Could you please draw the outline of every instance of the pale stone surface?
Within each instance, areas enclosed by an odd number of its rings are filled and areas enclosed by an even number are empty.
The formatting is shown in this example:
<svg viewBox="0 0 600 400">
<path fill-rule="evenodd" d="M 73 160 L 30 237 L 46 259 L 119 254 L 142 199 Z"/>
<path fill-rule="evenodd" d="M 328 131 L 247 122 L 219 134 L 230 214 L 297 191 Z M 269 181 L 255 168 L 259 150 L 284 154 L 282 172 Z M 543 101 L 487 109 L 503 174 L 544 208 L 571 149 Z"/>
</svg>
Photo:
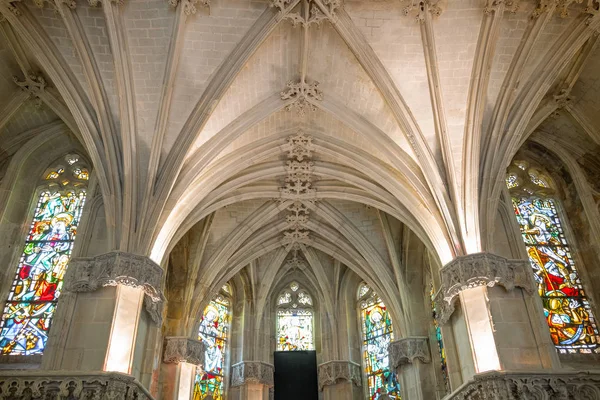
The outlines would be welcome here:
<svg viewBox="0 0 600 400">
<path fill-rule="evenodd" d="M 227 400 L 272 398 L 270 370 L 276 345 L 276 296 L 294 280 L 307 290 L 314 302 L 314 345 L 323 378 L 320 395 L 324 400 L 361 399 L 367 395 L 357 288 L 363 280 L 380 296 L 393 322 L 393 347 L 419 337 L 419 352 L 390 352 L 391 368 L 400 370 L 404 399 L 435 400 L 457 390 L 452 398 L 477 399 L 504 384 L 517 391 L 497 399 L 560 395 L 565 387 L 593 399 L 597 394 L 594 371 L 598 369 L 600 354 L 556 354 L 536 289 L 504 179 L 513 158 L 525 159 L 547 170 L 576 268 L 593 310 L 597 310 L 600 281 L 600 67 L 598 1 L 497 0 L 172 0 L 0 1 L 0 301 L 8 299 L 39 191 L 49 187 L 42 173 L 57 160 L 75 151 L 91 166 L 87 200 L 44 356 L 0 357 L 0 369 L 41 368 L 43 376 L 60 376 L 63 370 L 100 371 L 110 364 L 106 354 L 116 325 L 117 290 L 111 284 L 144 288 L 145 296 L 137 312 L 126 315 L 132 354 L 127 370 L 155 398 L 184 400 L 189 396 L 178 365 L 162 361 L 203 361 L 199 345 L 191 358 L 186 346 L 165 349 L 165 336 L 196 340 L 203 309 L 229 282 L 232 314 L 223 368 Z M 431 287 L 446 351 L 448 384 L 444 383 L 431 312 Z M 290 154 L 290 137 L 301 132 L 312 140 L 305 160 Z M 511 371 L 544 369 L 555 375 L 511 375 Z M 498 375 L 478 375 L 488 369 L 504 370 Z M 83 260 L 88 269 L 74 281 Z M 582 370 L 581 374 L 560 375 L 569 370 Z"/>
</svg>

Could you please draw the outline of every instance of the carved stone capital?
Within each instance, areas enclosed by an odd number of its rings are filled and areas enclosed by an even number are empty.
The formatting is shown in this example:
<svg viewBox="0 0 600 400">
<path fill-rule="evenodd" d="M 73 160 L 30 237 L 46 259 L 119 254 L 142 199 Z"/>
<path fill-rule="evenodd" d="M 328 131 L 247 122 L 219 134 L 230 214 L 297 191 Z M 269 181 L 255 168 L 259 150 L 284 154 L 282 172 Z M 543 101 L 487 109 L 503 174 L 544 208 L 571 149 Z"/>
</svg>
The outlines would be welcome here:
<svg viewBox="0 0 600 400">
<path fill-rule="evenodd" d="M 164 297 L 162 293 L 163 269 L 147 257 L 119 251 L 115 251 L 90 258 L 76 258 L 71 260 L 65 280 L 66 290 L 73 292 L 90 292 L 106 286 L 115 286 L 119 284 L 140 288 L 145 292 L 145 308 L 149 311 L 151 316 L 156 323 L 160 323 Z"/>
<path fill-rule="evenodd" d="M 513 260 L 488 253 L 475 253 L 455 258 L 440 270 L 442 285 L 440 291 L 436 297 L 436 306 L 439 316 L 438 321 L 443 324 L 447 322 L 454 309 L 454 304 L 460 292 L 467 289 L 482 286 L 491 287 L 497 285 L 503 286 L 508 292 L 518 286 L 531 295 L 536 291 L 532 276 L 531 266 L 528 260 Z"/>
<path fill-rule="evenodd" d="M 566 400 L 576 399 L 595 400 L 600 400 L 600 374 L 596 372 L 561 372 L 557 373 L 541 372 L 522 372 L 496 371 L 477 375 L 446 399 L 451 400 L 532 400 L 543 399 Z"/>
<path fill-rule="evenodd" d="M 333 385 L 343 381 L 351 382 L 352 383 L 359 387 L 362 385 L 362 381 L 361 368 L 359 364 L 349 361 L 343 361 L 337 360 L 323 363 L 318 366 L 318 378 L 319 390 L 323 390 L 325 386 Z"/>
<path fill-rule="evenodd" d="M 433 16 L 441 16 L 442 10 L 439 5 L 439 0 L 408 0 L 408 5 L 404 7 L 403 11 L 406 16 L 411 15 L 415 15 L 416 20 L 419 22 L 423 22 L 425 19 L 425 13 L 428 12 Z"/>
<path fill-rule="evenodd" d="M 231 385 L 233 387 L 240 386 L 249 383 L 255 383 L 262 384 L 268 387 L 274 387 L 274 369 L 273 365 L 264 362 L 256 361 L 242 361 L 232 366 Z"/>
<path fill-rule="evenodd" d="M 202 341 L 193 339 L 188 337 L 165 337 L 165 346 L 163 361 L 166 363 L 179 363 L 184 362 L 197 365 L 202 365 L 204 362 L 205 345 Z"/>
<path fill-rule="evenodd" d="M 199 4 L 206 8 L 210 8 L 210 0 L 168 0 L 168 4 L 175 9 L 180 3 L 184 7 L 184 11 L 185 15 L 189 16 L 197 13 L 197 5 Z"/>
<path fill-rule="evenodd" d="M 395 370 L 405 364 L 412 364 L 417 359 L 424 363 L 431 363 L 431 357 L 427 337 L 408 337 L 392 342 L 388 347 L 390 366 Z"/>
</svg>

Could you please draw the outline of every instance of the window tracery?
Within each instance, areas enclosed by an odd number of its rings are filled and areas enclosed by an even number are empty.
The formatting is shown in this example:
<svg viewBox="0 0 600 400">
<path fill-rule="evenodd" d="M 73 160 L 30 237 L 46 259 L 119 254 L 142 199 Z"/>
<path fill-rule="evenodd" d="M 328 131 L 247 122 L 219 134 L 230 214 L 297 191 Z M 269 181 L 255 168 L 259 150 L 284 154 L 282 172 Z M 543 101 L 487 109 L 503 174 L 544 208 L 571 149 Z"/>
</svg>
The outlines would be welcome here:
<svg viewBox="0 0 600 400">
<path fill-rule="evenodd" d="M 282 291 L 277 300 L 277 351 L 314 350 L 313 323 L 314 314 L 312 297 L 296 282 L 292 282 L 287 288 Z"/>
<path fill-rule="evenodd" d="M 196 373 L 193 390 L 193 400 L 201 400 L 209 398 L 213 400 L 223 400 L 224 396 L 224 371 L 227 343 L 228 343 L 231 317 L 231 288 L 229 284 L 225 284 L 218 295 L 206 306 L 200 323 L 198 337 L 205 344 L 205 358 L 203 370 Z"/>
<path fill-rule="evenodd" d="M 526 161 L 515 161 L 509 169 L 509 174 L 517 175 L 517 184 L 512 187 L 507 178 L 507 182 L 512 198 L 513 207 L 533 270 L 539 294 L 542 299 L 545 317 L 547 321 L 552 339 L 559 353 L 600 353 L 600 338 L 596 320 L 574 261 L 571 249 L 564 231 L 562 218 L 558 211 L 558 203 L 554 196 L 551 179 L 539 170 L 531 167 Z"/>
<path fill-rule="evenodd" d="M 81 175 L 74 174 L 74 170 L 88 171 L 78 155 L 71 154 L 66 156 L 54 167 L 47 170 L 43 175 L 43 184 L 37 198 L 33 216 L 16 272 L 0 322 L 0 355 L 28 355 L 43 354 L 52 320 L 63 285 L 63 279 L 69 262 L 86 198 L 86 188 L 89 175 L 83 179 Z"/>
<path fill-rule="evenodd" d="M 388 347 L 393 340 L 393 327 L 390 315 L 385 305 L 379 296 L 365 283 L 360 283 L 357 295 L 362 327 L 362 345 L 364 368 L 367 380 L 368 394 L 370 400 L 376 400 L 386 394 L 392 399 L 400 399 L 400 388 L 396 377 L 389 367 Z"/>
</svg>

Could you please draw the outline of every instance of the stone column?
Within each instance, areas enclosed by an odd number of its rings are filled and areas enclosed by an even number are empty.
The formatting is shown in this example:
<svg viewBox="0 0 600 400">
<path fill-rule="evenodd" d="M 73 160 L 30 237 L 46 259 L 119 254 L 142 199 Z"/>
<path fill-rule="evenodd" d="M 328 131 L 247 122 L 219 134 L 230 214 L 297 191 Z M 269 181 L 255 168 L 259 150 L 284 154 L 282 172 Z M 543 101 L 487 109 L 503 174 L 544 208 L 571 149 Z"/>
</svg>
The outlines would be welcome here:
<svg viewBox="0 0 600 400">
<path fill-rule="evenodd" d="M 436 386 L 435 379 L 431 366 L 431 358 L 429 345 L 427 337 L 406 337 L 391 343 L 389 347 L 389 357 L 391 369 L 396 372 L 400 385 L 402 393 L 402 398 L 414 400 L 427 400 L 436 398 Z"/>
<path fill-rule="evenodd" d="M 153 376 L 158 369 L 160 358 L 160 329 L 164 299 L 162 292 L 163 269 L 147 257 L 116 251 L 90 258 L 76 258 L 71 260 L 65 279 L 65 290 L 60 298 L 41 368 L 86 371 L 115 371 L 133 375 L 147 388 L 151 387 Z"/>
<path fill-rule="evenodd" d="M 230 392 L 228 398 L 232 400 L 269 400 L 274 384 L 274 368 L 272 364 L 258 361 L 243 361 L 233 365 L 231 369 Z"/>
<path fill-rule="evenodd" d="M 492 370 L 542 368 L 552 368 L 559 364 L 554 350 L 551 346 L 549 334 L 543 331 L 545 324 L 543 320 L 541 302 L 534 289 L 533 274 L 528 260 L 512 260 L 489 253 L 476 253 L 456 258 L 440 270 L 442 285 L 436 297 L 436 307 L 439 311 L 439 322 L 443 324 L 449 323 L 456 339 L 462 370 L 462 381 L 466 381 L 476 374 Z"/>
<path fill-rule="evenodd" d="M 363 398 L 361 366 L 359 364 L 349 361 L 330 361 L 318 365 L 318 376 L 319 390 L 323 392 L 323 400 L 359 400 Z"/>
<path fill-rule="evenodd" d="M 188 400 L 192 398 L 192 394 L 195 377 L 204 362 L 205 345 L 200 341 L 186 337 L 166 337 L 165 340 L 163 362 L 167 365 L 163 368 L 164 380 L 163 393 L 165 399 L 172 400 Z"/>
</svg>

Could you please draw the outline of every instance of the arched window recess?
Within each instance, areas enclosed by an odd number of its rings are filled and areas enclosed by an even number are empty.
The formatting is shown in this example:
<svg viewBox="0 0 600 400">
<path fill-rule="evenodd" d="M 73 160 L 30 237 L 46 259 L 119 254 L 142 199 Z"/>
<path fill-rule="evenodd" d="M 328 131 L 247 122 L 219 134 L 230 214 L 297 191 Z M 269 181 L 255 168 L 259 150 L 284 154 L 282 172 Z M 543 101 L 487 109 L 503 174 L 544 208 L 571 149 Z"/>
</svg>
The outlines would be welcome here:
<svg viewBox="0 0 600 400">
<path fill-rule="evenodd" d="M 370 288 L 364 281 L 359 285 L 357 293 L 358 308 L 360 315 L 362 338 L 363 368 L 367 381 L 368 399 L 377 400 L 385 394 L 392 399 L 400 399 L 400 388 L 395 374 L 390 370 L 388 348 L 393 339 L 393 325 L 389 311 L 377 293 Z"/>
<path fill-rule="evenodd" d="M 532 166 L 528 162 L 517 160 L 512 163 L 507 172 L 506 183 L 511 195 L 515 214 L 532 268 L 538 291 L 543 303 L 545 316 L 553 343 L 561 354 L 592 353 L 600 353 L 600 337 L 593 311 L 574 261 L 571 247 L 565 233 L 566 218 L 559 211 L 559 200 L 555 197 L 554 182 L 539 168 Z"/>
<path fill-rule="evenodd" d="M 296 282 L 292 282 L 282 290 L 277 297 L 276 308 L 276 313 L 277 351 L 285 351 L 314 350 L 314 305 L 312 297 L 309 293 Z"/>
<path fill-rule="evenodd" d="M 52 320 L 63 285 L 63 279 L 69 262 L 86 198 L 86 191 L 89 178 L 89 170 L 84 160 L 77 154 L 68 154 L 44 172 L 35 195 L 35 203 L 25 241 L 0 322 L 0 355 L 19 355 L 24 356 L 42 354 L 45 348 Z"/>
</svg>

